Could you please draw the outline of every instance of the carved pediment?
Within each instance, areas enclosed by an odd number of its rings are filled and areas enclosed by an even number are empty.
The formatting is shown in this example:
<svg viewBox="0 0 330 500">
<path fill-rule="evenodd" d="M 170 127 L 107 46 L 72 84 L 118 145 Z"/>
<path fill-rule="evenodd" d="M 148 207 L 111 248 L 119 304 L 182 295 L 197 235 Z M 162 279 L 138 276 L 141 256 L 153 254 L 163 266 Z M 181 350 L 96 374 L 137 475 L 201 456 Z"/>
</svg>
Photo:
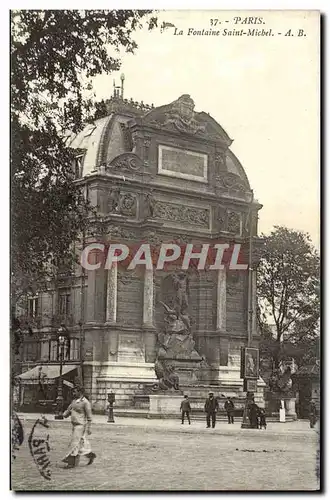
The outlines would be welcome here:
<svg viewBox="0 0 330 500">
<path fill-rule="evenodd" d="M 195 106 L 194 102 L 189 95 L 184 94 L 175 101 L 167 105 L 156 108 L 145 115 L 142 121 L 146 125 L 161 129 L 166 129 L 198 136 L 213 140 L 218 141 L 227 146 L 231 145 L 231 140 L 219 124 L 208 114 L 204 112 L 195 112 Z"/>
<path fill-rule="evenodd" d="M 183 95 L 175 101 L 170 105 L 168 110 L 165 114 L 166 118 L 163 126 L 168 126 L 172 125 L 176 129 L 181 132 L 184 132 L 192 134 L 200 133 L 204 133 L 206 128 L 206 123 L 200 123 L 196 118 L 196 114 L 194 110 L 195 105 L 193 100 L 191 99 L 189 95 Z"/>
<path fill-rule="evenodd" d="M 117 171 L 130 173 L 139 172 L 143 169 L 143 163 L 140 157 L 133 153 L 125 153 L 116 157 L 109 163 L 105 167 L 106 173 L 114 173 Z"/>
<path fill-rule="evenodd" d="M 240 177 L 235 174 L 228 172 L 222 172 L 216 176 L 216 187 L 221 188 L 225 190 L 235 190 L 244 193 L 249 191 L 249 187 L 246 184 Z"/>
</svg>

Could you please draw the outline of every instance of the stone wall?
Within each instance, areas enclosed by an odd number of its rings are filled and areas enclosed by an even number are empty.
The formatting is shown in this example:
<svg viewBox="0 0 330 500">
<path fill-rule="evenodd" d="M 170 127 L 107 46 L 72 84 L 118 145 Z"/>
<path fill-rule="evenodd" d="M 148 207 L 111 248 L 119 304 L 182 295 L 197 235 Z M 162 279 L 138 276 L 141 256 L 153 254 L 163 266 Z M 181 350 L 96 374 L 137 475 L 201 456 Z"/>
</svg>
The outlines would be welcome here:
<svg viewBox="0 0 330 500">
<path fill-rule="evenodd" d="M 227 331 L 239 333 L 247 332 L 247 273 L 242 271 L 227 271 L 227 308 L 226 315 Z"/>
</svg>

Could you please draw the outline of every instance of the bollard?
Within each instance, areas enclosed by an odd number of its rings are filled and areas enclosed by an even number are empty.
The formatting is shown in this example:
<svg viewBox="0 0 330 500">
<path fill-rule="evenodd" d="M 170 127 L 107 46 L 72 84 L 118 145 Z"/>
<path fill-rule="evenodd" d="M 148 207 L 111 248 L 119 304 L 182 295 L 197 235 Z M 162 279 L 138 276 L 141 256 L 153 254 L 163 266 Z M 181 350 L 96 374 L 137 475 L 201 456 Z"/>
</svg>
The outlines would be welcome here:
<svg viewBox="0 0 330 500">
<path fill-rule="evenodd" d="M 108 410 L 108 418 L 107 422 L 110 423 L 115 423 L 113 411 L 113 407 L 115 400 L 115 392 L 114 394 L 111 390 L 110 393 L 108 395 L 108 404 L 107 408 Z"/>
</svg>

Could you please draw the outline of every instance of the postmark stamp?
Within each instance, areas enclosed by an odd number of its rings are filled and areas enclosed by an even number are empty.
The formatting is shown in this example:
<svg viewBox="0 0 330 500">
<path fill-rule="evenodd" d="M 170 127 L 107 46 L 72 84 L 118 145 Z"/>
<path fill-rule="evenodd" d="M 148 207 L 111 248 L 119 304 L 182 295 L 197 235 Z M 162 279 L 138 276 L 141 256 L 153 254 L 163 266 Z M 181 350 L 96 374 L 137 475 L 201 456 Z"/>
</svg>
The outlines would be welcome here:
<svg viewBox="0 0 330 500">
<path fill-rule="evenodd" d="M 49 438 L 49 433 L 45 434 L 49 428 L 49 424 L 47 418 L 42 416 L 38 419 L 37 419 L 33 426 L 28 440 L 30 452 L 41 476 L 47 480 L 51 480 L 51 464 L 49 456 L 50 451 Z"/>
</svg>

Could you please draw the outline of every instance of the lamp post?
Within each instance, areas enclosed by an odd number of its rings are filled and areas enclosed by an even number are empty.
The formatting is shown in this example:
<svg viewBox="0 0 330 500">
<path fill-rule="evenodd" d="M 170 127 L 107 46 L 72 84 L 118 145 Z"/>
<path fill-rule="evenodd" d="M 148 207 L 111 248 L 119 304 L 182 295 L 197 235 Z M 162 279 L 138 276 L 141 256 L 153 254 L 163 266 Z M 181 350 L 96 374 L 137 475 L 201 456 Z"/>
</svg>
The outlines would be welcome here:
<svg viewBox="0 0 330 500">
<path fill-rule="evenodd" d="M 251 347 L 252 343 L 253 335 L 253 331 L 252 327 L 253 323 L 253 308 L 252 285 L 253 261 L 253 223 L 252 212 L 254 197 L 253 190 L 251 190 L 251 193 L 248 222 L 249 222 L 248 229 L 249 233 L 248 270 L 248 331 L 247 348 Z M 249 409 L 252 402 L 254 402 L 254 392 L 251 391 L 250 382 L 249 380 L 245 378 L 245 372 L 244 375 L 244 384 L 243 389 L 246 393 L 246 399 L 244 408 L 243 413 L 243 417 L 241 425 L 241 428 L 250 428 L 249 415 Z M 245 354 L 245 350 L 241 350 L 241 356 Z"/>
<path fill-rule="evenodd" d="M 111 390 L 110 393 L 108 395 L 108 418 L 107 422 L 109 423 L 113 423 L 115 422 L 114 420 L 113 407 L 115 400 L 115 395 Z"/>
<path fill-rule="evenodd" d="M 63 360 L 63 350 L 66 338 L 67 337 L 63 334 L 65 333 L 65 329 L 61 326 L 58 331 L 59 336 L 58 337 L 59 352 L 60 368 L 60 374 L 58 384 L 58 391 L 56 400 L 57 406 L 57 414 L 56 414 L 54 419 L 59 420 L 63 419 L 63 382 L 62 378 Z"/>
</svg>

